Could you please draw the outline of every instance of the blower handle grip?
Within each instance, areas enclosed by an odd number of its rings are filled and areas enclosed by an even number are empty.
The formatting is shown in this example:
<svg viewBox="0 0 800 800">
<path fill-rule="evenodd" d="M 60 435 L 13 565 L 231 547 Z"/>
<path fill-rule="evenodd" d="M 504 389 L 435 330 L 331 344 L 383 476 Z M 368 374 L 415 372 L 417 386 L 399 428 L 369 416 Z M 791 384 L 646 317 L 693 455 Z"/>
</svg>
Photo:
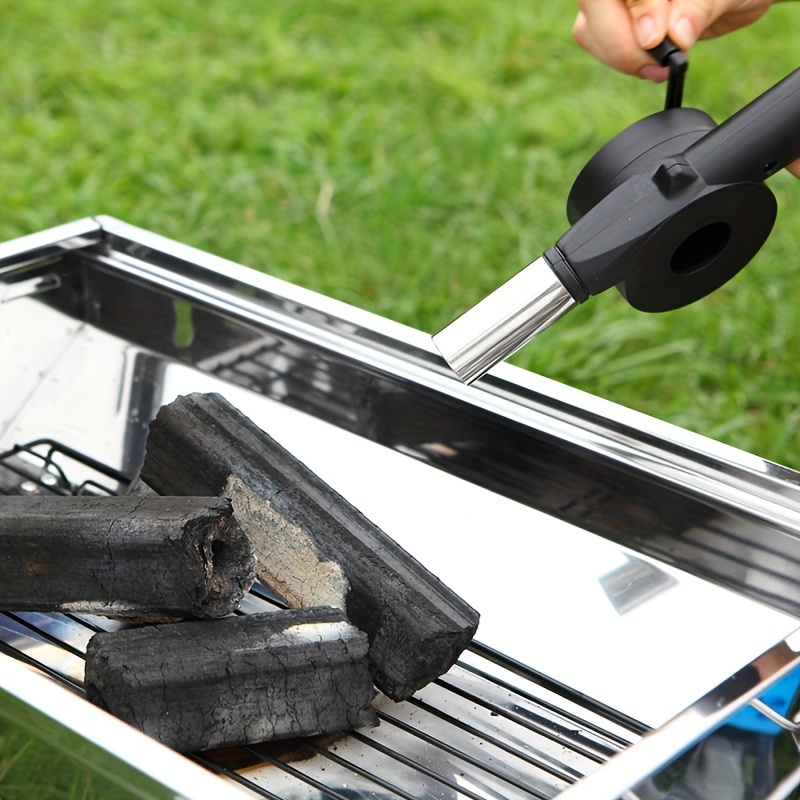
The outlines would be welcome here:
<svg viewBox="0 0 800 800">
<path fill-rule="evenodd" d="M 708 185 L 727 184 L 742 182 L 761 182 L 785 167 L 800 156 L 800 69 L 797 69 L 685 150 L 685 159 Z"/>
<path fill-rule="evenodd" d="M 681 107 L 686 73 L 688 69 L 688 57 L 667 36 L 661 43 L 654 48 L 647 50 L 650 54 L 661 66 L 669 67 L 669 72 L 665 104 L 665 110 Z"/>
</svg>

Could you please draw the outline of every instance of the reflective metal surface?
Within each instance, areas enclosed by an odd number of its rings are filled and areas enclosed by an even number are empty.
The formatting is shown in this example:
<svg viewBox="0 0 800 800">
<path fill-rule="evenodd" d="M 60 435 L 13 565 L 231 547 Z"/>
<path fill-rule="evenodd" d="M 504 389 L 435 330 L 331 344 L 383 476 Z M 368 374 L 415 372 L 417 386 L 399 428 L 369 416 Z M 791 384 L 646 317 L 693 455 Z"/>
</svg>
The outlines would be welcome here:
<svg viewBox="0 0 800 800">
<path fill-rule="evenodd" d="M 800 640 L 795 636 L 788 641 L 781 642 L 707 694 L 667 724 L 645 736 L 638 745 L 616 756 L 594 775 L 576 784 L 561 795 L 564 800 L 594 800 L 598 797 L 616 798 L 652 774 L 655 766 L 665 766 L 683 749 L 694 744 L 723 724 L 733 711 L 739 710 L 759 694 L 764 678 L 785 675 L 800 664 Z"/>
<path fill-rule="evenodd" d="M 37 236 L 36 253 L 4 247 L 0 287 L 48 276 L 50 291 L 18 291 L 0 307 L 0 359 L 7 366 L 0 398 L 0 451 L 45 438 L 69 449 L 52 458 L 69 478 L 65 482 L 51 464 L 17 452 L 0 464 L 0 491 L 80 491 L 83 485 L 118 492 L 135 476 L 142 458 L 148 423 L 161 404 L 189 391 L 220 391 L 297 455 L 483 613 L 476 646 L 453 671 L 405 705 L 380 706 L 384 722 L 376 731 L 331 743 L 305 742 L 291 759 L 271 750 L 246 753 L 240 771 L 213 761 L 230 779 L 281 797 L 351 796 L 358 791 L 414 797 L 552 797 L 591 784 L 600 800 L 662 765 L 779 676 L 791 657 L 747 682 L 725 683 L 782 643 L 798 627 L 800 592 L 795 574 L 800 557 L 800 482 L 796 473 L 503 364 L 473 388 L 459 383 L 436 353 L 427 335 L 103 217 L 97 234 L 59 250 L 53 234 Z M 77 688 L 82 683 L 82 652 L 96 620 L 13 614 L 2 618 L 0 641 Z M 713 716 L 696 711 L 719 689 L 727 699 Z M 245 613 L 270 601 L 258 593 L 247 598 Z"/>
<path fill-rule="evenodd" d="M 40 436 L 44 425 L 50 438 L 67 442 L 100 461 L 132 475 L 144 448 L 147 422 L 161 405 L 191 391 L 218 391 L 270 433 L 481 612 L 480 641 L 651 727 L 662 724 L 748 661 L 797 628 L 796 619 L 609 541 L 570 523 L 501 496 L 291 408 L 185 366 L 143 352 L 109 335 L 85 326 L 73 334 L 71 342 L 15 420 L 14 441 L 28 441 Z M 36 302 L 19 300 L 14 330 L 25 330 L 25 321 L 38 320 Z M 61 403 L 57 417 L 53 418 L 53 397 Z M 491 547 L 483 543 L 491 530 Z M 119 445 L 127 440 L 127 454 Z"/>
<path fill-rule="evenodd" d="M 496 364 L 513 354 L 539 333 L 562 316 L 577 303 L 555 274 L 545 256 L 541 256 L 434 336 L 433 341 L 445 360 L 463 382 L 470 383 L 479 378 Z"/>
</svg>

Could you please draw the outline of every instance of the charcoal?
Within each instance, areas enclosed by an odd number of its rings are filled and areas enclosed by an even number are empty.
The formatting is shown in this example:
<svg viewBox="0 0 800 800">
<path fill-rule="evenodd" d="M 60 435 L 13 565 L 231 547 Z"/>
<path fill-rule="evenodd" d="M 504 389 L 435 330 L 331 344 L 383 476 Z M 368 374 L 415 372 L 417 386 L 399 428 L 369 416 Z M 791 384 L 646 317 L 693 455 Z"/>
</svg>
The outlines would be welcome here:
<svg viewBox="0 0 800 800">
<path fill-rule="evenodd" d="M 254 556 L 250 542 L 235 519 L 230 502 L 220 497 L 159 497 L 21 496 L 0 498 L 0 609 L 19 611 L 70 611 L 130 617 L 156 615 L 183 618 L 218 618 L 233 611 L 254 580 Z"/>
<path fill-rule="evenodd" d="M 257 556 L 256 576 L 292 607 L 328 605 L 342 609 L 352 623 L 369 635 L 372 676 L 378 688 L 395 700 L 405 699 L 450 668 L 475 634 L 479 614 L 299 460 L 218 394 L 193 394 L 162 407 L 150 427 L 141 477 L 160 494 L 214 494 L 230 498 L 242 527 L 251 539 Z"/>
<path fill-rule="evenodd" d="M 144 497 L 153 496 L 158 496 L 158 493 L 144 483 L 140 476 L 136 476 L 130 483 L 125 491 L 125 495 L 130 496 Z"/>
<path fill-rule="evenodd" d="M 343 731 L 377 724 L 377 715 L 370 705 L 375 693 L 368 666 L 366 635 L 347 622 L 340 610 L 325 607 L 287 610 L 231 617 L 221 620 L 164 624 L 97 634 L 88 643 L 85 678 L 87 699 L 166 745 L 184 752 Z"/>
</svg>

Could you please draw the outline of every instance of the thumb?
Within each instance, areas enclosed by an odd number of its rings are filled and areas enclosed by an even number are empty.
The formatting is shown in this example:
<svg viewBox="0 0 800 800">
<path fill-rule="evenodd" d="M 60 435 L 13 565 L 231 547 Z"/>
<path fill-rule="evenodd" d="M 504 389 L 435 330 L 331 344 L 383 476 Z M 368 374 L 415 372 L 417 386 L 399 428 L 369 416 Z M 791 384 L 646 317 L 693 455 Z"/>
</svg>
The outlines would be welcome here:
<svg viewBox="0 0 800 800">
<path fill-rule="evenodd" d="M 670 4 L 669 23 L 669 35 L 673 42 L 683 51 L 689 50 L 703 35 L 708 28 L 731 7 L 739 4 L 739 0 L 676 0 Z"/>
<path fill-rule="evenodd" d="M 655 47 L 663 41 L 667 34 L 670 11 L 670 0 L 627 0 L 627 6 L 635 39 L 640 48 L 647 50 Z"/>
</svg>

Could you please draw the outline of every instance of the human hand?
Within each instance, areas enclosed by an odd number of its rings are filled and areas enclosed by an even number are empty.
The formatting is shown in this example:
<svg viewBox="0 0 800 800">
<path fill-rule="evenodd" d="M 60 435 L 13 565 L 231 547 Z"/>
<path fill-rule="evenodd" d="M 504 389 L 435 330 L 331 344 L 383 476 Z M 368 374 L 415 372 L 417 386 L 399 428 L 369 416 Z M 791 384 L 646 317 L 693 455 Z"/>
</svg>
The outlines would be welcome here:
<svg viewBox="0 0 800 800">
<path fill-rule="evenodd" d="M 726 34 L 753 23 L 769 10 L 776 0 L 577 0 L 580 8 L 573 27 L 573 35 L 578 44 L 602 62 L 621 72 L 657 82 L 667 80 L 669 68 L 660 66 L 646 51 L 660 44 L 667 35 L 683 51 L 689 50 L 699 39 L 712 38 Z M 800 178 L 800 159 L 789 166 L 789 171 Z"/>
<path fill-rule="evenodd" d="M 604 63 L 622 72 L 658 81 L 666 79 L 668 69 L 658 66 L 645 51 L 656 46 L 668 35 L 681 50 L 687 51 L 699 39 L 720 36 L 750 24 L 767 12 L 776 0 L 578 0 L 580 8 L 573 29 L 574 38 L 586 50 Z"/>
</svg>

